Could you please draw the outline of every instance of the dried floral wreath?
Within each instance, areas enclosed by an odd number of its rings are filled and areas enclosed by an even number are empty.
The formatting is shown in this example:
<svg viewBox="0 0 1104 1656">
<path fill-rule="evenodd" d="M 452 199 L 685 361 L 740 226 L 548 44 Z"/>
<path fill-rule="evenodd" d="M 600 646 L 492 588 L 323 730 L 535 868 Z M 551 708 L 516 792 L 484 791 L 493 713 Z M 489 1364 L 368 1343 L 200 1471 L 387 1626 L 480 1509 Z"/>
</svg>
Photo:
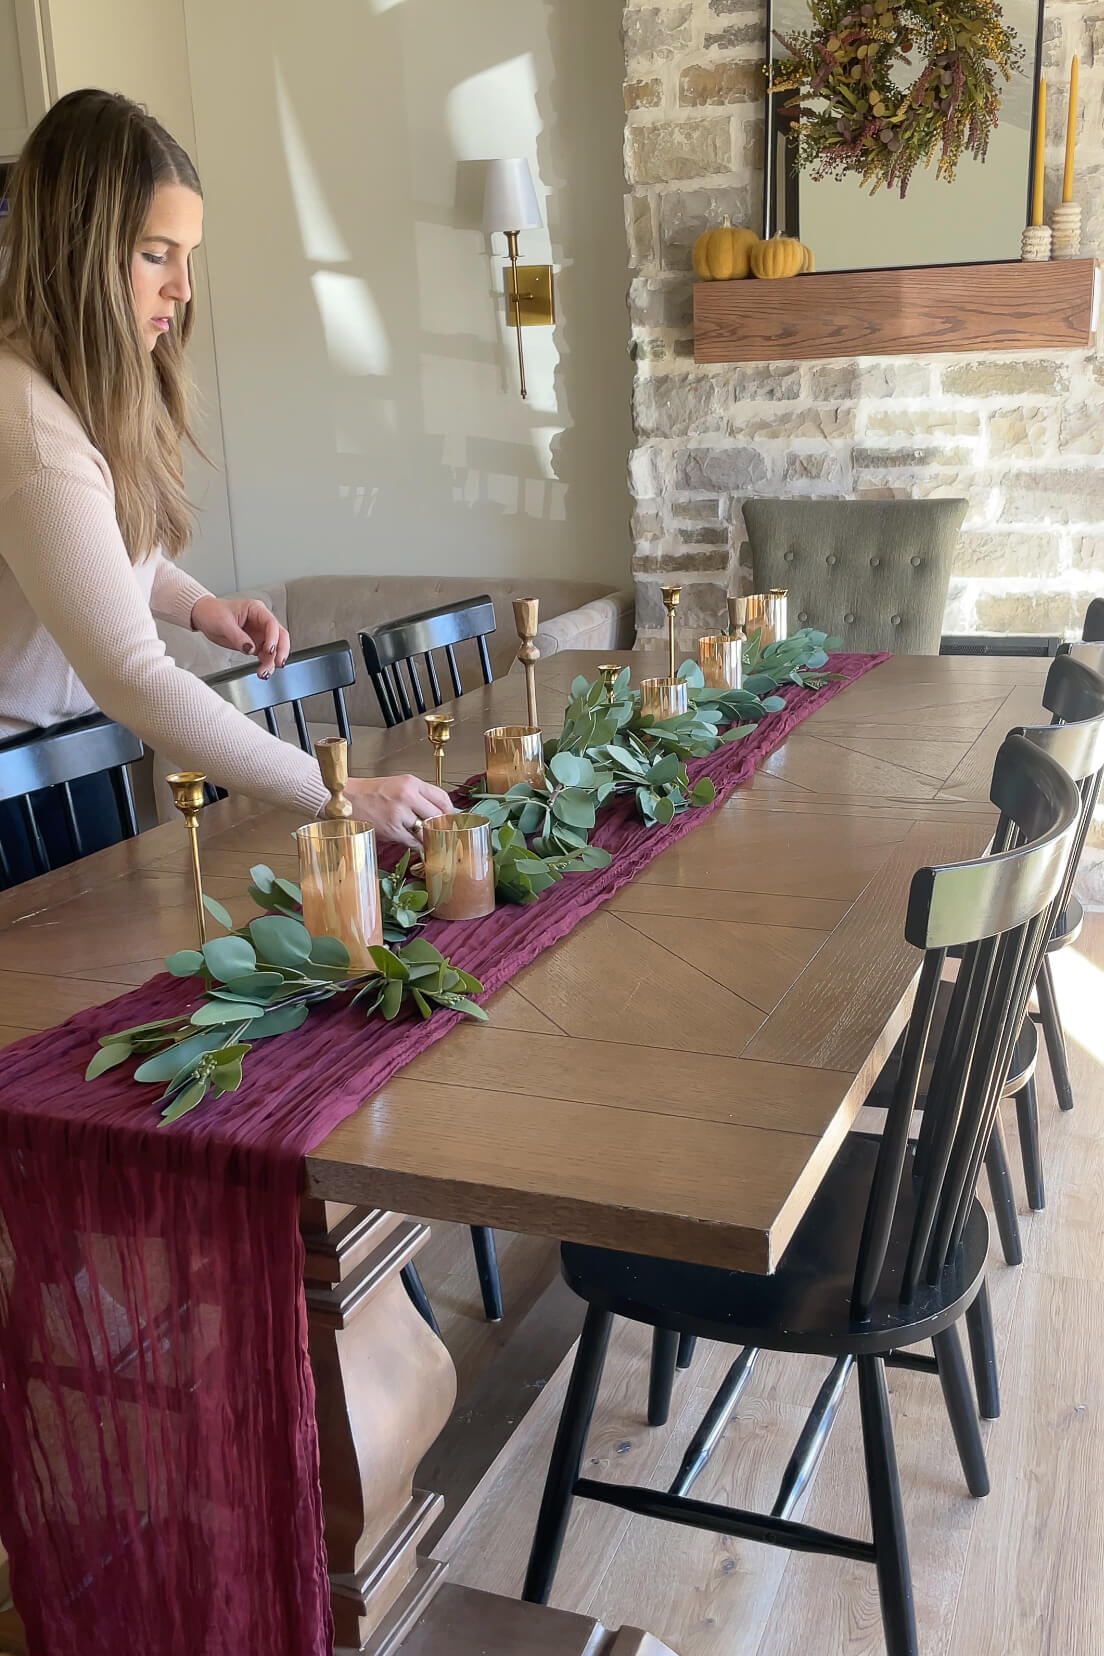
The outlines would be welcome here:
<svg viewBox="0 0 1104 1656">
<path fill-rule="evenodd" d="M 773 92 L 797 91 L 798 96 L 780 106 L 797 140 L 797 165 L 816 179 L 858 173 L 862 185 L 897 188 L 903 199 L 914 168 L 929 166 L 938 156 L 937 177 L 950 182 L 964 153 L 983 161 L 1002 101 L 998 77 L 1006 81 L 1023 66 L 1025 52 L 1003 20 L 997 0 L 935 0 L 879 0 L 858 6 L 847 0 L 808 0 L 814 29 L 776 38 L 790 56 L 773 60 L 768 69 Z M 924 67 L 909 86 L 900 85 L 900 69 L 911 69 L 914 50 Z"/>
</svg>

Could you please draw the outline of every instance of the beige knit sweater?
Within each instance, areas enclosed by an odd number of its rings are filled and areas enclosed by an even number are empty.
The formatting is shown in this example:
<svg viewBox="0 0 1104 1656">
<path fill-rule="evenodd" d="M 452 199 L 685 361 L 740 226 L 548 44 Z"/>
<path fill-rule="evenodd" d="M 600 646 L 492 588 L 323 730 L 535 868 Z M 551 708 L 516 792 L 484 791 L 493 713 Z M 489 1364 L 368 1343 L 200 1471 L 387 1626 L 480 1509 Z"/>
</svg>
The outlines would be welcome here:
<svg viewBox="0 0 1104 1656">
<path fill-rule="evenodd" d="M 101 710 L 182 767 L 204 771 L 214 784 L 314 816 L 328 797 L 315 760 L 258 727 L 168 656 L 153 617 L 189 627 L 193 606 L 207 591 L 159 553 L 133 565 L 116 522 L 112 476 L 73 412 L 50 384 L 9 349 L 0 348 L 0 738 Z"/>
</svg>

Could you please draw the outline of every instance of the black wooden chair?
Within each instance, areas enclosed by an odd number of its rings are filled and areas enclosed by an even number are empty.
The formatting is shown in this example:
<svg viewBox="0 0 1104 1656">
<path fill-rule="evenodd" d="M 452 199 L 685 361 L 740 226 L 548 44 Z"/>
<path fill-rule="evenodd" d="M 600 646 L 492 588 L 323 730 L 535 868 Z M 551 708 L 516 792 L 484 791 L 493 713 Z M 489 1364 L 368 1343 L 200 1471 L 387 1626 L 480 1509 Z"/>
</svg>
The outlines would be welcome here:
<svg viewBox="0 0 1104 1656">
<path fill-rule="evenodd" d="M 883 1135 L 849 1134 L 773 1276 L 760 1276 L 570 1244 L 562 1248 L 563 1277 L 588 1308 L 544 1491 L 523 1597 L 546 1603 L 575 1497 L 748 1540 L 860 1560 L 876 1566 L 888 1656 L 916 1656 L 917 1642 L 907 1546 L 884 1370 L 887 1364 L 937 1372 L 968 1487 L 976 1497 L 989 1492 L 988 1473 L 956 1326 L 984 1288 L 989 1226 L 974 1191 L 1013 1048 L 1061 890 L 1080 818 L 1080 796 L 1062 768 L 1029 742 L 1013 734 L 1001 746 L 994 773 L 993 796 L 1001 811 L 992 855 L 961 864 L 920 870 L 912 881 L 904 937 L 924 954 L 900 1074 Z M 615 1314 L 668 1331 L 676 1338 L 704 1337 L 741 1348 L 669 1491 L 596 1481 L 579 1475 Z M 689 1499 L 687 1493 L 710 1443 L 723 1429 L 748 1351 L 761 1349 L 827 1356 L 835 1362 L 770 1515 Z M 797 1522 L 789 1516 L 854 1367 L 857 1371 L 873 1540 L 865 1541 Z M 951 948 L 961 951 L 951 1010 L 937 1037 L 932 1023 L 944 968 Z M 910 1131 L 921 1073 L 930 1060 L 935 1067 L 919 1139 L 911 1143 Z M 935 1351 L 930 1359 L 909 1349 L 930 1337 Z"/>
<path fill-rule="evenodd" d="M 326 693 L 332 695 L 339 734 L 349 743 L 351 736 L 343 691 L 356 683 L 353 653 L 348 641 L 339 640 L 328 644 L 290 652 L 285 666 L 276 668 L 267 680 L 259 676 L 256 663 L 251 662 L 210 675 L 204 682 L 244 714 L 262 713 L 271 735 L 281 736 L 275 709 L 291 706 L 300 747 L 309 754 L 313 751 L 302 702 L 310 697 Z"/>
<path fill-rule="evenodd" d="M 1058 656 L 1049 672 L 1042 703 L 1052 715 L 1052 725 L 1019 731 L 1064 767 L 1080 790 L 1081 820 L 1062 891 L 1057 918 L 1043 954 L 1037 981 L 1038 1012 L 1033 1015 L 1041 1025 L 1060 1107 L 1069 1111 L 1073 1106 L 1065 1039 L 1048 955 L 1076 940 L 1083 922 L 1083 908 L 1072 892 L 1078 866 L 1092 822 L 1104 778 L 1104 677 L 1075 656 Z M 1036 1091 L 1033 1078 L 1017 1097 L 1018 1123 L 1029 1204 L 1035 1211 L 1046 1205 L 1040 1150 Z M 1033 1033 L 1033 1023 L 1025 1019 L 1025 1028 Z"/>
<path fill-rule="evenodd" d="M 86 855 L 97 839 L 101 845 L 136 836 L 138 831 L 133 794 L 126 766 L 143 758 L 143 743 L 130 731 L 98 714 L 42 730 L 33 730 L 0 744 L 0 801 L 26 847 L 31 868 L 21 876 L 15 866 L 14 846 L 5 846 L 0 836 L 0 879 L 5 887 Z M 98 777 L 105 781 L 93 805 L 97 822 L 82 821 L 80 802 L 74 799 L 73 785 Z M 57 815 L 59 806 L 63 826 L 59 835 L 43 825 L 43 814 Z M 102 822 L 101 795 L 118 824 Z"/>
<path fill-rule="evenodd" d="M 495 608 L 489 595 L 407 616 L 359 635 L 365 663 L 388 729 L 427 711 L 417 660 L 420 656 L 433 706 L 440 707 L 444 699 L 432 653 L 443 649 L 455 697 L 464 694 L 455 645 L 474 640 L 485 685 L 494 681 L 485 638 L 496 630 Z M 500 1279 L 493 1229 L 473 1225 L 471 1231 L 485 1316 L 492 1321 L 500 1320 L 503 1314 Z M 428 1302 L 414 1300 L 435 1330 L 437 1326 Z M 410 688 L 403 683 L 403 668 Z"/>
<path fill-rule="evenodd" d="M 444 699 L 432 652 L 444 650 L 454 697 L 464 693 L 455 651 L 458 644 L 474 640 L 484 685 L 494 681 L 485 638 L 497 630 L 494 606 L 490 596 L 481 596 L 411 615 L 359 634 L 365 663 L 386 725 L 391 727 L 427 710 L 417 660 L 420 656 L 433 706 L 440 707 Z M 410 692 L 403 680 L 404 667 Z"/>
</svg>

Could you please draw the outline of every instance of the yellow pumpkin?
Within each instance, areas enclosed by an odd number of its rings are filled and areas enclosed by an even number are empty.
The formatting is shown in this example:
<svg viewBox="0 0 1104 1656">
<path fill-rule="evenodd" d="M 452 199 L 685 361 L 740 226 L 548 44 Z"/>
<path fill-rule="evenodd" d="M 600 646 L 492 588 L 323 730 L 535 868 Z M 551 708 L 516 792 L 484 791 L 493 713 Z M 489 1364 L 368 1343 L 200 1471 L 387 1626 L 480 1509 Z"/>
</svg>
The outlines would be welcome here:
<svg viewBox="0 0 1104 1656">
<path fill-rule="evenodd" d="M 805 262 L 811 255 L 801 242 L 794 238 L 779 235 L 760 243 L 750 251 L 750 264 L 753 275 L 758 278 L 775 279 L 788 277 L 801 273 L 807 268 Z"/>
<path fill-rule="evenodd" d="M 749 255 L 760 239 L 754 231 L 741 227 L 733 227 L 726 218 L 724 226 L 707 230 L 698 237 L 692 251 L 693 270 L 701 280 L 721 281 L 746 278 L 750 272 Z"/>
<path fill-rule="evenodd" d="M 803 250 L 804 252 L 804 259 L 800 273 L 815 273 L 815 260 L 812 250 L 806 246 Z"/>
</svg>

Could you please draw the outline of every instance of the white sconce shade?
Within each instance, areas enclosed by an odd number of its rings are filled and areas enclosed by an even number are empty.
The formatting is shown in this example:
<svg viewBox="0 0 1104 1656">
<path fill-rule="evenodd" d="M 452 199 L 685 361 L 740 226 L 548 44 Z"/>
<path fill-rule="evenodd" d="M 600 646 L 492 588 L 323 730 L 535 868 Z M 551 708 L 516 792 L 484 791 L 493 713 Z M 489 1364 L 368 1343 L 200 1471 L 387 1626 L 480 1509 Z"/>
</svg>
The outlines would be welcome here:
<svg viewBox="0 0 1104 1656">
<path fill-rule="evenodd" d="M 490 160 L 487 166 L 484 202 L 484 231 L 516 231 L 541 227 L 543 222 L 528 163 L 524 158 Z"/>
</svg>

